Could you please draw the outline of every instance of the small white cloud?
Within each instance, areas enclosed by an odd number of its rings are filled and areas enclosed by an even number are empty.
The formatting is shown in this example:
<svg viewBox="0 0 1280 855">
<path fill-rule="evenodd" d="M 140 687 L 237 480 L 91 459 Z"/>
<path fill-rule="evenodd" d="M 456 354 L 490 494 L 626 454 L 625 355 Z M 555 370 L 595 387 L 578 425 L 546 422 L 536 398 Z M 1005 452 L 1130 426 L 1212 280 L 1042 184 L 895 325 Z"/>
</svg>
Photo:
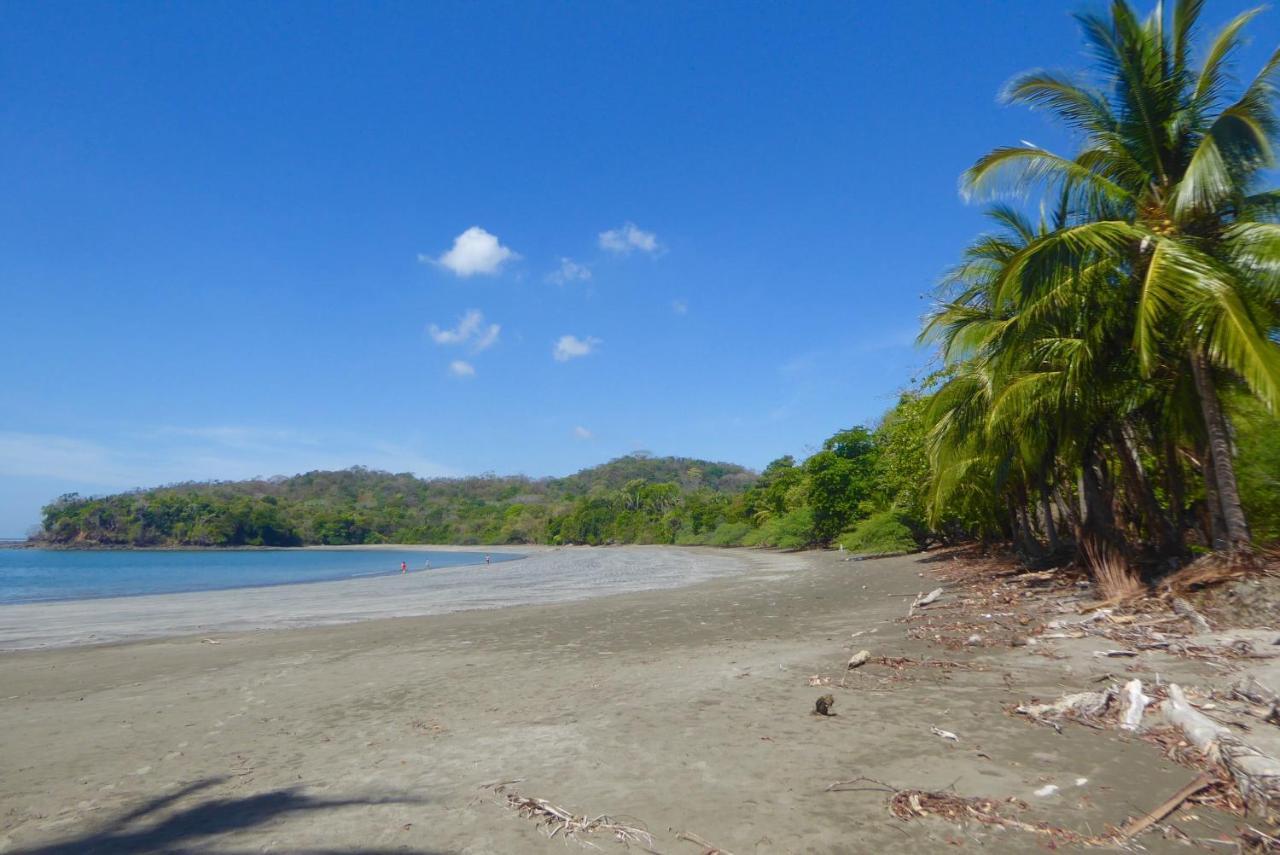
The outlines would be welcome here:
<svg viewBox="0 0 1280 855">
<path fill-rule="evenodd" d="M 437 344 L 446 345 L 459 344 L 467 340 L 476 333 L 483 321 L 483 315 L 479 310 L 471 309 L 464 314 L 454 329 L 442 329 L 434 323 L 428 326 L 428 334 Z"/>
<path fill-rule="evenodd" d="M 576 426 L 573 430 L 573 434 L 577 439 L 584 440 L 590 440 L 594 438 L 594 434 L 588 429 L 582 426 Z"/>
<path fill-rule="evenodd" d="M 454 329 L 443 329 L 433 323 L 428 326 L 427 333 L 436 344 L 449 346 L 464 344 L 470 342 L 473 352 L 479 352 L 489 348 L 498 341 L 501 329 L 499 324 L 490 324 L 485 326 L 483 313 L 472 308 L 465 313 Z"/>
<path fill-rule="evenodd" d="M 602 341 L 593 337 L 580 339 L 573 335 L 563 335 L 555 344 L 553 348 L 553 356 L 556 361 L 563 362 L 591 354 Z"/>
<path fill-rule="evenodd" d="M 452 375 L 459 378 L 469 378 L 474 377 L 476 372 L 474 366 L 465 361 L 459 360 L 455 360 L 449 364 L 449 370 Z"/>
<path fill-rule="evenodd" d="M 498 238 L 481 227 L 473 226 L 456 237 L 451 248 L 436 259 L 419 255 L 421 261 L 437 264 L 464 278 L 478 274 L 491 275 L 498 273 L 506 262 L 521 258 L 516 252 L 501 244 Z"/>
<path fill-rule="evenodd" d="M 639 250 L 651 254 L 658 252 L 660 248 L 655 234 L 640 229 L 634 223 L 628 222 L 621 227 L 599 233 L 599 246 L 607 251 L 622 255 L 630 254 L 633 250 Z"/>
<path fill-rule="evenodd" d="M 476 339 L 473 345 L 473 351 L 479 352 L 487 349 L 497 342 L 500 334 L 501 327 L 497 324 L 490 324 Z"/>
<path fill-rule="evenodd" d="M 671 302 L 671 308 L 674 313 L 678 315 L 685 315 L 688 311 L 688 302 L 682 299 L 678 299 Z"/>
<path fill-rule="evenodd" d="M 592 271 L 587 265 L 578 263 L 567 257 L 561 257 L 559 268 L 546 276 L 547 281 L 560 285 L 576 281 L 585 281 L 592 279 Z"/>
</svg>

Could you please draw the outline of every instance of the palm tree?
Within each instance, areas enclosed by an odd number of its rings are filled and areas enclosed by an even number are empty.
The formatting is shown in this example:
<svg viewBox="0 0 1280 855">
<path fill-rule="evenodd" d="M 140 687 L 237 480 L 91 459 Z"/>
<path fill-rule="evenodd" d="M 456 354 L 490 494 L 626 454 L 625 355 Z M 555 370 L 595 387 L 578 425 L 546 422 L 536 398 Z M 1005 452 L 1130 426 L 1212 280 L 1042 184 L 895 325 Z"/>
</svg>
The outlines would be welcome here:
<svg viewBox="0 0 1280 855">
<path fill-rule="evenodd" d="M 1191 68 L 1191 49 L 1203 0 L 1177 0 L 1167 22 L 1162 5 L 1142 21 L 1125 0 L 1114 0 L 1108 18 L 1089 14 L 1077 16 L 1097 62 L 1097 86 L 1061 73 L 1034 70 L 1011 81 L 1005 95 L 1010 102 L 1046 110 L 1082 138 L 1076 155 L 1067 158 L 1033 145 L 999 148 L 982 157 L 962 178 L 963 191 L 971 197 L 1006 188 L 1022 193 L 1042 187 L 1058 213 L 1051 228 L 1033 235 L 1011 256 L 1003 260 L 990 285 L 992 305 L 1014 315 L 1048 316 L 1076 304 L 1107 317 L 1106 323 L 1091 318 L 1085 328 L 1119 328 L 1143 378 L 1171 386 L 1190 376 L 1204 436 L 1205 477 L 1224 522 L 1226 545 L 1233 550 L 1249 550 L 1250 535 L 1236 484 L 1229 429 L 1218 395 L 1221 383 L 1241 383 L 1273 412 L 1280 403 L 1280 350 L 1273 339 L 1280 296 L 1280 192 L 1259 190 L 1263 170 L 1274 164 L 1273 144 L 1280 126 L 1275 113 L 1273 79 L 1280 68 L 1279 50 L 1235 99 L 1228 98 L 1229 64 L 1256 9 L 1238 16 L 1212 39 L 1198 69 Z"/>
</svg>

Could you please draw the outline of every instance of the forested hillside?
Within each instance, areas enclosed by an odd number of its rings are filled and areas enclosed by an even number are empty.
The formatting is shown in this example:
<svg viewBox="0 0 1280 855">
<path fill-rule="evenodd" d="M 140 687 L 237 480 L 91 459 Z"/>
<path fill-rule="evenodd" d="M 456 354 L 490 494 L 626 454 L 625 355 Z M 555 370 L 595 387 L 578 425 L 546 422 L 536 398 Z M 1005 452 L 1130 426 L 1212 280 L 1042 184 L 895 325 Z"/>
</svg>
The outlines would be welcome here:
<svg viewBox="0 0 1280 855">
<path fill-rule="evenodd" d="M 523 543 L 663 543 L 800 547 L 830 543 L 847 532 L 849 545 L 871 550 L 909 548 L 924 540 L 924 490 L 928 472 L 921 395 L 908 394 L 875 431 L 860 426 L 836 433 L 805 461 L 782 456 L 759 474 L 737 465 L 685 458 L 630 455 L 558 480 L 487 476 L 457 479 L 427 479 L 357 468 L 241 482 L 187 483 L 100 497 L 63 496 L 45 508 L 40 541 L 53 545 L 212 546 L 396 543 L 518 544 Z"/>
<path fill-rule="evenodd" d="M 186 483 L 101 497 L 64 496 L 45 507 L 41 540 L 57 544 L 154 546 L 193 545 L 202 546 L 340 544 L 399 542 L 453 543 L 602 542 L 606 539 L 665 541 L 692 519 L 702 519 L 697 508 L 722 503 L 730 494 L 747 489 L 756 479 L 755 473 L 732 464 L 673 457 L 656 458 L 641 454 L 623 457 L 562 479 L 487 476 L 453 479 L 425 479 L 356 467 L 340 471 L 315 471 L 290 477 L 234 482 Z M 605 525 L 593 511 L 599 501 L 622 495 L 621 521 Z"/>
</svg>

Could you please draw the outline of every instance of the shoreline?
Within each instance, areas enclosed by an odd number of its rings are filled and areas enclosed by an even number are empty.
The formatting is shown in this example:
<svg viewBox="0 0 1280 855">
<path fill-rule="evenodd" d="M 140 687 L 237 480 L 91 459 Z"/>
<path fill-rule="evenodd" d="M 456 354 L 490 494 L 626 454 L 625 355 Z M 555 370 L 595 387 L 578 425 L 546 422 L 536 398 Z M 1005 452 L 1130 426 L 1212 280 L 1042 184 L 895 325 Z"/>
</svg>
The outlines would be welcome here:
<svg viewBox="0 0 1280 855">
<path fill-rule="evenodd" d="M 377 573 L 352 578 L 180 592 L 43 601 L 0 605 L 0 656 L 34 650 L 230 632 L 336 625 L 391 618 L 418 617 L 476 610 L 498 610 L 528 604 L 579 601 L 635 591 L 679 588 L 712 578 L 749 572 L 759 561 L 710 547 L 544 547 L 498 563 L 478 576 L 471 575 L 484 565 L 472 564 L 406 573 Z M 595 584 L 573 578 L 573 573 L 591 573 L 595 564 L 607 564 L 608 576 Z M 352 551 L 404 551 L 404 547 L 362 546 L 345 547 Z M 424 548 L 420 551 L 470 552 L 463 548 L 441 550 Z"/>
</svg>

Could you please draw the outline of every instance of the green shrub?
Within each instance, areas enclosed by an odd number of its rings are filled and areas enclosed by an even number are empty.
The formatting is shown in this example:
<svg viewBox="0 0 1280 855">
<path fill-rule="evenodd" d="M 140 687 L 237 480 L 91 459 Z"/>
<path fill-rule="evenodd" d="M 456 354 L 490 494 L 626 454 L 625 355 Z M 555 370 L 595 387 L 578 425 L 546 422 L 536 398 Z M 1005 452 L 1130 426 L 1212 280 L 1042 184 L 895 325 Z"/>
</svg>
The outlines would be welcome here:
<svg viewBox="0 0 1280 855">
<path fill-rule="evenodd" d="M 695 534 L 691 532 L 682 532 L 677 534 L 674 541 L 676 545 L 688 546 L 707 545 L 710 532 L 704 532 L 699 534 Z"/>
<path fill-rule="evenodd" d="M 744 545 L 753 546 L 769 546 L 784 549 L 801 549 L 814 543 L 814 522 L 812 508 L 802 507 L 791 511 L 783 516 L 772 518 L 761 527 L 748 534 L 743 541 Z"/>
<path fill-rule="evenodd" d="M 884 511 L 873 515 L 861 521 L 851 530 L 841 535 L 837 542 L 850 552 L 866 554 L 877 554 L 910 551 L 917 548 L 918 544 L 910 529 L 904 522 L 900 515 L 892 511 Z"/>
<path fill-rule="evenodd" d="M 710 533 L 707 539 L 709 545 L 721 547 L 726 547 L 743 545 L 745 538 L 753 531 L 753 527 L 747 522 L 734 523 L 724 522 L 717 526 L 715 530 Z"/>
</svg>

